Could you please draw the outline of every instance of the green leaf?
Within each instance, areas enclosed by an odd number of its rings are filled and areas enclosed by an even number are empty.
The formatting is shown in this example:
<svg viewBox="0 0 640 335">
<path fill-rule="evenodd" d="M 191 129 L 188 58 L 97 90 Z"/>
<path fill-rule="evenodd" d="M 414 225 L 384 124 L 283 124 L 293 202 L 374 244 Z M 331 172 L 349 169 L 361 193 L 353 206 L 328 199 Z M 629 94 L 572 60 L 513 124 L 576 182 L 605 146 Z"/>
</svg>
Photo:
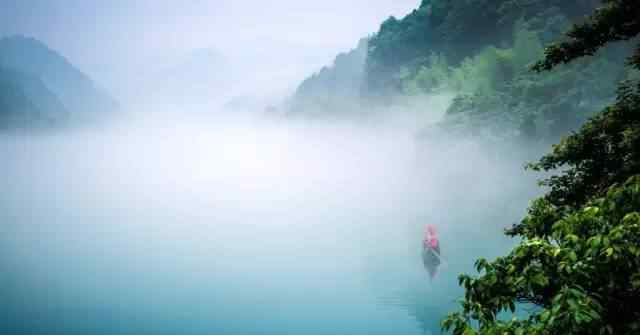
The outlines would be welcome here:
<svg viewBox="0 0 640 335">
<path fill-rule="evenodd" d="M 572 243 L 576 243 L 579 239 L 575 234 L 570 234 L 566 236 L 566 240 L 572 242 Z"/>
<path fill-rule="evenodd" d="M 572 262 L 576 262 L 577 260 L 577 255 L 575 251 L 571 251 L 569 254 L 569 258 Z"/>
<path fill-rule="evenodd" d="M 600 212 L 600 208 L 596 207 L 586 207 L 583 211 L 585 214 L 589 216 L 594 217 Z"/>
<path fill-rule="evenodd" d="M 556 249 L 555 249 L 553 253 L 553 257 L 559 257 L 557 256 L 561 253 L 562 249 L 558 248 Z"/>
<path fill-rule="evenodd" d="M 473 328 L 469 327 L 468 327 L 464 330 L 463 335 L 475 335 L 476 333 Z"/>
<path fill-rule="evenodd" d="M 606 256 L 607 254 L 607 257 L 611 257 L 613 255 L 614 251 L 614 249 L 610 247 L 611 248 L 607 248 L 605 251 Z"/>
</svg>

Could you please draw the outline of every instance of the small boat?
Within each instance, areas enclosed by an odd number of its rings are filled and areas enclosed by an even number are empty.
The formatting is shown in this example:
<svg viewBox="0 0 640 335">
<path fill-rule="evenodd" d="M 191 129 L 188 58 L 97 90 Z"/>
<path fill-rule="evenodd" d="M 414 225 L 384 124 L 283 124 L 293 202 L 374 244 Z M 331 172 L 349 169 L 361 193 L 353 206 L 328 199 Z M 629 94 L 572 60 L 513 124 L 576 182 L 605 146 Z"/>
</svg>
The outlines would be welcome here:
<svg viewBox="0 0 640 335">
<path fill-rule="evenodd" d="M 422 246 L 422 256 L 423 264 L 429 275 L 432 281 L 438 273 L 438 269 L 441 263 L 440 252 L 440 245 L 435 226 L 431 225 L 426 225 L 424 235 Z"/>
</svg>

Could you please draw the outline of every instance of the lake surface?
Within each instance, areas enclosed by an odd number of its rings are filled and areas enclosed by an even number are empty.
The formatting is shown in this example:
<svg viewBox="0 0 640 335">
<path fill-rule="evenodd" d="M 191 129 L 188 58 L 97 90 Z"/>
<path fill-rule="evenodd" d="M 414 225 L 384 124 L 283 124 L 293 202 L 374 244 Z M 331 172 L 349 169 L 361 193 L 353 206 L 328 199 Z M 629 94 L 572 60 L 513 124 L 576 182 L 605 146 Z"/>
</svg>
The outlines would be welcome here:
<svg viewBox="0 0 640 335">
<path fill-rule="evenodd" d="M 38 135 L 13 134 L 0 136 L 2 170 L 0 204 L 0 293 L 3 309 L 2 333 L 31 334 L 440 334 L 439 322 L 462 295 L 456 280 L 458 273 L 471 271 L 477 257 L 494 257 L 506 251 L 515 242 L 501 236 L 502 229 L 520 219 L 529 200 L 536 193 L 531 176 L 525 176 L 519 160 L 487 154 L 476 148 L 417 142 L 408 132 L 368 127 L 265 123 L 215 125 L 168 123 Z M 421 264 L 420 241 L 424 224 L 435 224 L 440 231 L 444 262 L 439 275 L 431 282 Z"/>
</svg>

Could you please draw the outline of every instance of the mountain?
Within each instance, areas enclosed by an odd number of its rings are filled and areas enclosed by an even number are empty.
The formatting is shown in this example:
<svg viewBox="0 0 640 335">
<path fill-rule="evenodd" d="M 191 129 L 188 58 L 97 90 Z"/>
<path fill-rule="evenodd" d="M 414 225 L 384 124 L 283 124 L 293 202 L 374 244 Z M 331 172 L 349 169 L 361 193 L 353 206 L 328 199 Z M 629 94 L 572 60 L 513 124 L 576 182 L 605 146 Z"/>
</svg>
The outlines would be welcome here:
<svg viewBox="0 0 640 335">
<path fill-rule="evenodd" d="M 362 39 L 356 48 L 346 53 L 339 54 L 335 59 L 332 65 L 324 68 L 307 78 L 299 85 L 289 103 L 289 110 L 291 114 L 303 113 L 307 115 L 316 113 L 338 113 L 350 110 L 357 106 L 364 79 L 365 62 L 367 58 L 368 40 Z"/>
<path fill-rule="evenodd" d="M 97 86 L 90 78 L 74 66 L 65 58 L 36 39 L 19 36 L 0 39 L 0 68 L 4 68 L 3 77 L 12 79 L 5 79 L 6 85 L 17 85 L 26 97 L 37 107 L 41 114 L 45 112 L 47 118 L 54 119 L 60 119 L 61 115 L 66 114 L 68 121 L 94 121 L 111 115 L 117 110 L 118 106 L 114 99 Z M 6 92 L 2 94 L 7 97 L 14 93 Z"/>
<path fill-rule="evenodd" d="M 47 88 L 39 78 L 23 73 L 17 71 L 0 68 L 0 129 L 5 128 L 11 128 L 37 126 L 52 126 L 67 119 L 69 115 L 67 110 L 55 94 Z"/>
<path fill-rule="evenodd" d="M 616 97 L 616 83 L 639 74 L 625 68 L 623 60 L 633 46 L 628 42 L 612 45 L 592 56 L 562 67 L 551 73 L 533 73 L 529 67 L 544 55 L 544 46 L 563 37 L 563 32 L 573 25 L 581 23 L 601 2 L 597 0 L 527 0 L 422 0 L 419 6 L 404 17 L 390 17 L 381 24 L 377 32 L 369 37 L 366 45 L 338 57 L 334 65 L 325 68 L 303 81 L 289 103 L 293 115 L 350 118 L 355 110 L 359 116 L 372 117 L 375 113 L 392 114 L 408 111 L 416 122 L 428 121 L 420 135 L 443 133 L 456 137 L 471 137 L 510 142 L 514 140 L 530 142 L 554 141 L 567 132 L 573 130 Z M 441 108 L 433 108 L 433 97 L 451 97 L 443 117 Z M 356 63 L 357 67 L 342 65 Z"/>
<path fill-rule="evenodd" d="M 458 65 L 468 57 L 473 57 L 490 46 L 502 47 L 511 45 L 513 41 L 514 26 L 525 21 L 530 29 L 537 32 L 544 45 L 560 37 L 567 27 L 580 20 L 600 4 L 600 0 L 530 0 L 523 2 L 515 0 L 422 0 L 421 5 L 403 18 L 391 17 L 382 23 L 378 32 L 371 38 L 367 63 L 367 76 L 366 89 L 370 97 L 386 96 L 396 94 L 402 89 L 402 76 L 397 75 L 403 71 L 416 72 L 432 53 L 442 53 L 452 65 Z"/>
</svg>

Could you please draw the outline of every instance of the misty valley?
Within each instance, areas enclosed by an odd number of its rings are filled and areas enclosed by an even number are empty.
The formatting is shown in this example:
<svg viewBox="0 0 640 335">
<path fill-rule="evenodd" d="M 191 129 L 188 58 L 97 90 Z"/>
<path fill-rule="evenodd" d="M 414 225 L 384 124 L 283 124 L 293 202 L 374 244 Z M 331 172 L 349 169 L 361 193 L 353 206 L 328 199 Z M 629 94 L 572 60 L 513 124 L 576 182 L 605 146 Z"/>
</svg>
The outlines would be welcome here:
<svg viewBox="0 0 640 335">
<path fill-rule="evenodd" d="M 1 148 L 5 163 L 3 214 L 3 266 L 9 270 L 6 284 L 10 315 L 18 321 L 24 314 L 43 316 L 18 328 L 25 332 L 59 329 L 61 333 L 128 332 L 139 327 L 153 333 L 200 333 L 212 331 L 250 333 L 279 333 L 283 328 L 294 332 L 333 333 L 336 326 L 365 333 L 388 333 L 401 326 L 408 333 L 439 330 L 439 320 L 456 302 L 456 274 L 470 267 L 476 254 L 497 255 L 512 243 L 499 235 L 506 225 L 515 221 L 530 195 L 537 193 L 532 180 L 524 175 L 519 161 L 478 152 L 476 147 L 461 147 L 446 153 L 430 143 L 418 143 L 404 132 L 336 125 L 322 126 L 264 121 L 250 123 L 226 121 L 221 124 L 184 122 L 114 126 L 100 130 L 5 136 Z M 430 281 L 420 258 L 421 229 L 427 222 L 438 225 L 447 262 L 438 277 Z M 507 199 L 493 184 L 512 183 Z M 503 212 L 497 215 L 490 210 L 499 205 Z M 476 203 L 461 210 L 456 204 Z M 380 321 L 372 325 L 371 316 Z"/>
<path fill-rule="evenodd" d="M 298 4 L 283 0 L 261 9 L 225 1 L 210 4 L 166 2 L 163 6 L 144 0 L 70 6 L 29 0 L 9 6 L 0 29 L 0 296 L 3 308 L 0 334 L 468 334 L 638 334 L 640 310 L 631 307 L 640 294 L 640 99 L 638 42 L 640 7 L 629 0 L 598 1 L 441 0 Z M 303 37 L 285 26 L 287 19 L 310 35 L 333 18 L 340 29 L 353 24 L 354 35 L 326 30 L 327 40 Z M 238 36 L 204 41 L 199 34 L 221 28 L 202 18 L 212 15 Z M 267 38 L 243 23 L 250 18 L 261 23 Z M 277 21 L 264 19 L 262 11 L 278 17 Z M 106 43 L 92 49 L 98 35 Z M 344 23 L 335 9 L 344 6 Z M 327 41 L 343 39 L 339 49 Z M 82 25 L 87 36 L 74 32 Z"/>
</svg>

